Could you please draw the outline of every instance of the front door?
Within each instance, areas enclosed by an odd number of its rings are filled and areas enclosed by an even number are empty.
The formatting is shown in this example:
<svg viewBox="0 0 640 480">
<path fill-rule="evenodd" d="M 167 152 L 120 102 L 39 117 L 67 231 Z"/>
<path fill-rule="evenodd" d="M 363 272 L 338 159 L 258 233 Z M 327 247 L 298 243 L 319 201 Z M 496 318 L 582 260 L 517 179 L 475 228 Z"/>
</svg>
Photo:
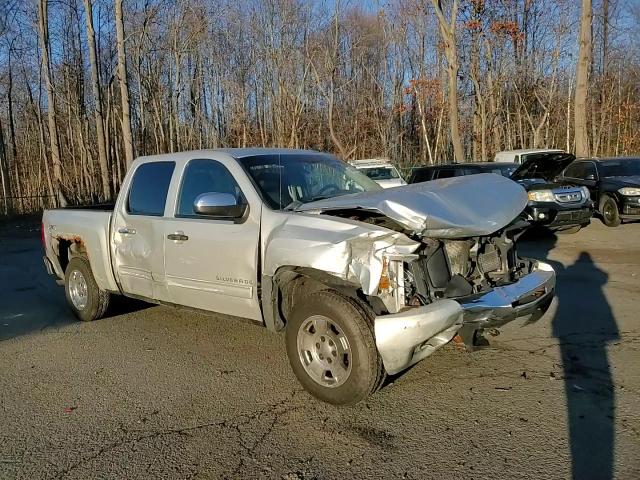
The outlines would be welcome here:
<svg viewBox="0 0 640 480">
<path fill-rule="evenodd" d="M 257 290 L 258 254 L 260 226 L 260 204 L 250 204 L 248 213 L 240 220 L 228 220 L 195 214 L 193 207 L 195 199 L 202 193 L 225 193 L 233 195 L 240 201 L 247 201 L 233 175 L 221 162 L 208 159 L 193 159 L 186 164 L 177 196 L 174 216 L 168 215 L 164 223 L 165 278 L 171 301 L 176 304 L 258 320 L 262 320 Z"/>
</svg>

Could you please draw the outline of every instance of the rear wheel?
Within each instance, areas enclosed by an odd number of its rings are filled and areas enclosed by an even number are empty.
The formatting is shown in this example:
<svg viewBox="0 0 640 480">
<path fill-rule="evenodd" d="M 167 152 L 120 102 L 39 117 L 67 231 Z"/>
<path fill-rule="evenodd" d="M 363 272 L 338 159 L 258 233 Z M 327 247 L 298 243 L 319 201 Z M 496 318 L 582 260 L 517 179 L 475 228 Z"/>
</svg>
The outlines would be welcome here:
<svg viewBox="0 0 640 480">
<path fill-rule="evenodd" d="M 600 203 L 600 211 L 602 218 L 604 224 L 609 227 L 616 227 L 620 225 L 621 221 L 619 214 L 618 207 L 616 201 L 611 197 L 604 195 Z"/>
<path fill-rule="evenodd" d="M 349 405 L 363 400 L 379 387 L 385 376 L 381 359 L 378 354 L 372 329 L 372 319 L 362 307 L 352 300 L 330 291 L 320 291 L 311 295 L 294 307 L 286 326 L 286 347 L 290 363 L 295 375 L 306 390 L 319 399 L 332 404 Z"/>
<path fill-rule="evenodd" d="M 90 321 L 103 317 L 109 304 L 110 297 L 109 293 L 99 288 L 93 276 L 88 260 L 83 257 L 75 257 L 69 263 L 65 271 L 65 290 L 67 301 L 77 318 L 83 321 Z"/>
</svg>

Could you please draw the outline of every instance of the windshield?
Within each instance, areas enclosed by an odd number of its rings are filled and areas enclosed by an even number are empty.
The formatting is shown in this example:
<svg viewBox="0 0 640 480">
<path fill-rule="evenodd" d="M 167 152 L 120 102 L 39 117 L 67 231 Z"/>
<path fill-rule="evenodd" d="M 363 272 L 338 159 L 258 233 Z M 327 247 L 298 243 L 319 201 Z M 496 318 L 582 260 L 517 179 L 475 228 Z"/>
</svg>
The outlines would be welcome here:
<svg viewBox="0 0 640 480">
<path fill-rule="evenodd" d="M 308 202 L 347 194 L 381 190 L 380 186 L 353 167 L 327 154 L 279 154 L 259 155 L 237 159 L 240 164 L 244 167 L 258 188 L 264 201 L 273 209 L 277 210 L 290 209 Z"/>
<path fill-rule="evenodd" d="M 599 163 L 599 172 L 601 177 L 633 176 L 640 175 L 640 159 L 627 159 L 623 160 L 607 160 Z"/>
<path fill-rule="evenodd" d="M 358 169 L 370 178 L 374 180 L 386 180 L 395 179 L 399 178 L 399 175 L 394 167 L 370 167 Z"/>
</svg>

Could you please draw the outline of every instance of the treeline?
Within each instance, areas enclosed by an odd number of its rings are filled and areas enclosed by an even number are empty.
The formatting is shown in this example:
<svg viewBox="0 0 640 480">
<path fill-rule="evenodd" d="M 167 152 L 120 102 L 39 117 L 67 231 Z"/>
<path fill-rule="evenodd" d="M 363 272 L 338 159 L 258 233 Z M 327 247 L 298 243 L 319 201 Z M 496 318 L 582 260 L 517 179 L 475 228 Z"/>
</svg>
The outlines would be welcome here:
<svg viewBox="0 0 640 480">
<path fill-rule="evenodd" d="M 489 0 L 388 0 L 384 2 L 273 0 L 0 0 L 0 168 L 2 184 L 0 212 L 27 212 L 54 205 L 109 200 L 116 194 L 133 156 L 202 148 L 256 146 L 278 146 L 332 151 L 344 159 L 387 156 L 405 170 L 417 164 L 491 159 L 496 151 L 524 147 L 562 147 L 586 155 L 626 155 L 640 152 L 640 9 L 617 0 Z"/>
</svg>

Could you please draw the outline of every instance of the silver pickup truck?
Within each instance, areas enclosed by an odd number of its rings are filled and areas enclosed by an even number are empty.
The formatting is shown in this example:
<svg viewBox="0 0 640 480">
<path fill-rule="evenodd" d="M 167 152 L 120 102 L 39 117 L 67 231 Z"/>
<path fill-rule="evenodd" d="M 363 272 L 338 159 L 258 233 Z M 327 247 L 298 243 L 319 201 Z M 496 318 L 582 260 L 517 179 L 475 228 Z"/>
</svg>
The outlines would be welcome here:
<svg viewBox="0 0 640 480">
<path fill-rule="evenodd" d="M 319 399 L 336 404 L 352 404 L 364 399 L 381 385 L 386 374 L 395 374 L 428 356 L 457 335 L 470 346 L 484 340 L 482 331 L 499 327 L 518 317 L 536 320 L 546 311 L 554 295 L 555 273 L 548 264 L 518 257 L 514 240 L 527 224 L 520 219 L 528 197 L 523 187 L 494 173 L 459 177 L 383 190 L 368 177 L 331 155 L 311 151 L 276 149 L 230 149 L 196 151 L 138 158 L 128 172 L 114 206 L 47 210 L 43 216 L 44 263 L 49 272 L 64 286 L 69 305 L 79 319 L 87 321 L 103 316 L 113 294 L 251 319 L 275 331 L 285 330 L 286 349 L 293 371 L 303 386 Z"/>
</svg>

